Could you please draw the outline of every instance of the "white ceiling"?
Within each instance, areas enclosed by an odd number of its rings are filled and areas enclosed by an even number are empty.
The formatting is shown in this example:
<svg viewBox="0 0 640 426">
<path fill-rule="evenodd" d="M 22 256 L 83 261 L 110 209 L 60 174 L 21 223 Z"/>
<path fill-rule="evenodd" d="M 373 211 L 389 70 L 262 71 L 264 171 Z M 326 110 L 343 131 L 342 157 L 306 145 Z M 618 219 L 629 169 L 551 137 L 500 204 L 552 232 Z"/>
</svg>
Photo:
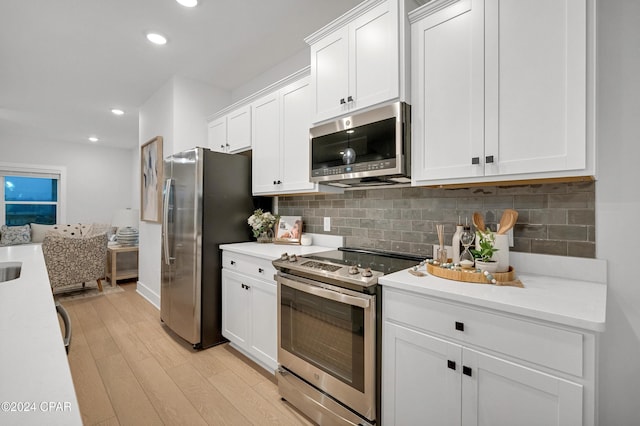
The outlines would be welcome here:
<svg viewBox="0 0 640 426">
<path fill-rule="evenodd" d="M 0 5 L 0 139 L 17 143 L 27 140 L 78 142 L 89 144 L 88 137 L 95 134 L 104 146 L 131 148 L 138 146 L 138 108 L 174 74 L 202 81 L 227 90 L 235 89 L 305 48 L 304 38 L 356 5 L 361 0 L 201 0 L 197 7 L 188 9 L 171 0 L 1 0 Z M 143 35 L 151 30 L 163 33 L 170 40 L 166 46 L 151 45 Z M 125 110 L 127 115 L 117 117 L 109 112 L 115 107 Z"/>
</svg>

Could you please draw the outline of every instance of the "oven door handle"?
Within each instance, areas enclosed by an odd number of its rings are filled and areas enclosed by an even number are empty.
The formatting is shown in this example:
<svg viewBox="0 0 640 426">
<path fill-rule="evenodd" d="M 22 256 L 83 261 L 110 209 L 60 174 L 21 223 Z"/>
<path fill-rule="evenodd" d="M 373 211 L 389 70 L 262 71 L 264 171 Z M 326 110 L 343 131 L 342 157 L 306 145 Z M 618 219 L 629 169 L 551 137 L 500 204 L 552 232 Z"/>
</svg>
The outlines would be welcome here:
<svg viewBox="0 0 640 426">
<path fill-rule="evenodd" d="M 367 308 L 371 305 L 369 299 L 361 298 L 345 294 L 315 286 L 302 283 L 289 279 L 280 277 L 280 279 L 284 285 L 288 286 L 300 291 L 320 297 L 362 308 Z"/>
</svg>

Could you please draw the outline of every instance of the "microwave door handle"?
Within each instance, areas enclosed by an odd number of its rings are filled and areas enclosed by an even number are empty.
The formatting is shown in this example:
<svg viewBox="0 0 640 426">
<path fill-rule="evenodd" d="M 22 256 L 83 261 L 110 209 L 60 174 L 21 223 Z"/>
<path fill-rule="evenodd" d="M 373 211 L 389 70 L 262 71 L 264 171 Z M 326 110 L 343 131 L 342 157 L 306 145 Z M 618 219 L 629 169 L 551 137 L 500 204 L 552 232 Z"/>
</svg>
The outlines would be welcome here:
<svg viewBox="0 0 640 426">
<path fill-rule="evenodd" d="M 368 299 L 356 297 L 323 288 L 301 283 L 288 279 L 284 279 L 283 284 L 303 292 L 320 297 L 362 308 L 368 308 L 371 303 Z"/>
</svg>

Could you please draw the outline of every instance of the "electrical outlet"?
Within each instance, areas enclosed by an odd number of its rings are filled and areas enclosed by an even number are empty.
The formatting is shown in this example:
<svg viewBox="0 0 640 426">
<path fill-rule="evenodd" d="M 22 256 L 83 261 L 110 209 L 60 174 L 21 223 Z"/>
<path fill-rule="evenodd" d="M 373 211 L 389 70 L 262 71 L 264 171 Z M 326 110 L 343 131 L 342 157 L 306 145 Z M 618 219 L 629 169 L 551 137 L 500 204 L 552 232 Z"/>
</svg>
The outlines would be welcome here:
<svg viewBox="0 0 640 426">
<path fill-rule="evenodd" d="M 324 217 L 324 231 L 329 232 L 331 231 L 331 218 L 329 217 Z"/>
</svg>

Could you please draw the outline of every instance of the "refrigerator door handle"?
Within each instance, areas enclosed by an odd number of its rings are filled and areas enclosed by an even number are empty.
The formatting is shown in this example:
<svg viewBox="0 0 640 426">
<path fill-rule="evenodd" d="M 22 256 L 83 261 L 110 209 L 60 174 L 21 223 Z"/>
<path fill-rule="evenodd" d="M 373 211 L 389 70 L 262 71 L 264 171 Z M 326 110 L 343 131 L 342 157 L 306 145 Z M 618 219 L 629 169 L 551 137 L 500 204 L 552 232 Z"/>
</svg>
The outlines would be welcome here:
<svg viewBox="0 0 640 426">
<path fill-rule="evenodd" d="M 164 257 L 166 265 L 170 265 L 170 258 L 168 238 L 169 229 L 169 225 L 168 220 L 169 214 L 168 212 L 171 188 L 172 187 L 171 183 L 172 179 L 166 179 L 165 184 L 165 190 L 164 192 L 165 196 L 163 204 L 163 245 Z"/>
</svg>

